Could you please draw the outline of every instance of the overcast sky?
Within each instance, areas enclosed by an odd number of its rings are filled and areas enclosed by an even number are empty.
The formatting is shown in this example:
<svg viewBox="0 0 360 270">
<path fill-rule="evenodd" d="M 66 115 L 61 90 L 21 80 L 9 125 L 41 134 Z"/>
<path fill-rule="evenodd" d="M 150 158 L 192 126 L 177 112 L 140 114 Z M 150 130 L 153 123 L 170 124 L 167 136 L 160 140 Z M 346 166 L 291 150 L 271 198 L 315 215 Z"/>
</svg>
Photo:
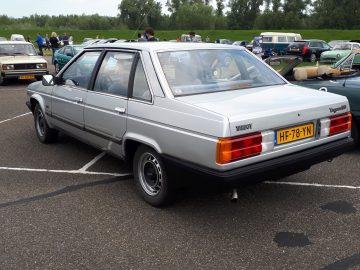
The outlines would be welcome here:
<svg viewBox="0 0 360 270">
<path fill-rule="evenodd" d="M 24 16 L 28 16 L 33 14 L 46 15 L 65 15 L 76 14 L 80 15 L 83 14 L 89 15 L 98 13 L 99 15 L 108 16 L 117 16 L 118 12 L 117 7 L 121 0 L 56 0 L 0 0 L 0 14 L 9 16 L 10 17 L 20 18 Z M 165 4 L 167 0 L 156 0 L 162 3 L 163 8 L 163 12 L 166 11 Z"/>
</svg>

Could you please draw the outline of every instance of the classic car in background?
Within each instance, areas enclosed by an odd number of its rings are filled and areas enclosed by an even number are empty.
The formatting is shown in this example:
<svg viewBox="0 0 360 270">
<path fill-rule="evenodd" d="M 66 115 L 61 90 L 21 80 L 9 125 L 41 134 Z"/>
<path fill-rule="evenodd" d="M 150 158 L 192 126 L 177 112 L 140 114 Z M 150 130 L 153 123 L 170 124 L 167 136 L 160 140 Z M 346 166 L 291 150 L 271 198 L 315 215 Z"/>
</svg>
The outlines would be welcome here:
<svg viewBox="0 0 360 270">
<path fill-rule="evenodd" d="M 10 41 L 25 41 L 25 39 L 23 35 L 19 34 L 12 34 L 10 38 Z"/>
<path fill-rule="evenodd" d="M 351 40 L 332 40 L 327 43 L 333 48 L 334 47 L 338 44 L 345 43 L 345 42 L 349 42 Z"/>
<path fill-rule="evenodd" d="M 294 55 L 301 56 L 303 59 L 314 63 L 316 60 L 320 59 L 320 55 L 324 52 L 330 50 L 331 48 L 325 41 L 321 40 L 300 40 L 289 44 L 285 51 L 285 54 L 290 55 Z"/>
<path fill-rule="evenodd" d="M 320 62 L 323 63 L 335 63 L 346 56 L 354 50 L 360 49 L 360 43 L 351 42 L 347 42 L 345 43 L 341 43 L 336 45 L 329 51 L 323 52 L 320 57 Z"/>
<path fill-rule="evenodd" d="M 79 45 L 68 45 L 55 52 L 54 64 L 55 66 L 55 72 L 58 73 L 74 56 L 78 53 L 83 50 L 85 46 Z"/>
<path fill-rule="evenodd" d="M 258 58 L 241 46 L 233 46 L 209 43 L 189 43 L 185 46 L 180 42 L 135 42 L 131 43 L 117 43 L 88 47 L 73 58 L 57 76 L 44 76 L 43 81 L 28 85 L 28 107 L 34 113 L 35 131 L 39 140 L 44 143 L 54 142 L 57 137 L 57 131 L 61 130 L 102 150 L 129 161 L 133 164 L 133 177 L 139 193 L 145 201 L 156 206 L 162 205 L 174 198 L 177 171 L 171 169 L 177 167 L 215 178 L 223 184 L 236 185 L 240 182 L 273 179 L 308 169 L 312 165 L 335 157 L 352 147 L 354 141 L 350 137 L 351 120 L 348 101 L 345 97 L 308 89 L 290 84 Z"/>
<path fill-rule="evenodd" d="M 241 46 L 246 47 L 247 44 L 248 46 L 249 42 L 245 40 L 240 40 L 242 41 L 235 41 L 231 44 L 237 46 Z"/>
<path fill-rule="evenodd" d="M 42 57 L 38 55 L 34 47 L 31 43 L 20 41 L 0 41 L 0 84 L 4 84 L 7 79 L 19 79 L 23 80 L 36 79 L 41 79 L 43 75 L 48 74 L 47 65 L 47 61 Z"/>
<path fill-rule="evenodd" d="M 292 33 L 272 32 L 263 32 L 259 35 L 262 37 L 262 47 L 263 51 L 273 52 L 276 54 L 284 54 L 286 49 L 290 43 L 291 43 L 298 40 L 302 40 L 302 38 L 300 34 L 296 33 Z"/>
<path fill-rule="evenodd" d="M 359 145 L 360 117 L 360 49 L 347 57 L 335 66 L 329 67 L 306 67 L 296 68 L 302 61 L 301 57 L 294 57 L 296 56 L 286 57 L 282 56 L 269 58 L 264 60 L 269 64 L 283 76 L 288 80 L 297 85 L 327 92 L 329 92 L 345 96 L 348 98 L 353 119 L 352 130 L 352 135 L 357 145 Z M 300 69 L 302 73 L 307 71 L 308 76 L 304 76 L 296 74 Z"/>
</svg>

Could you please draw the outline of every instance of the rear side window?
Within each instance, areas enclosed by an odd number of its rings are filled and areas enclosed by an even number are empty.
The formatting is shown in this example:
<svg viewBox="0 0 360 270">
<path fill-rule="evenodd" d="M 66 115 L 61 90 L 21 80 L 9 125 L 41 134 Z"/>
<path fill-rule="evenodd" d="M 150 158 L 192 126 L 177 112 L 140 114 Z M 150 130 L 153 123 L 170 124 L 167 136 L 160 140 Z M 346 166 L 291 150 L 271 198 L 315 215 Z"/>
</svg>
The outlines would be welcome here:
<svg viewBox="0 0 360 270">
<path fill-rule="evenodd" d="M 273 37 L 271 37 L 267 36 L 269 37 L 263 36 L 263 42 L 272 42 L 273 41 Z"/>
<path fill-rule="evenodd" d="M 278 42 L 287 42 L 287 40 L 286 36 L 279 36 L 278 38 Z"/>
<path fill-rule="evenodd" d="M 134 78 L 133 93 L 133 97 L 142 100 L 151 101 L 151 94 L 147 81 L 142 62 L 140 59 L 137 65 Z"/>
</svg>

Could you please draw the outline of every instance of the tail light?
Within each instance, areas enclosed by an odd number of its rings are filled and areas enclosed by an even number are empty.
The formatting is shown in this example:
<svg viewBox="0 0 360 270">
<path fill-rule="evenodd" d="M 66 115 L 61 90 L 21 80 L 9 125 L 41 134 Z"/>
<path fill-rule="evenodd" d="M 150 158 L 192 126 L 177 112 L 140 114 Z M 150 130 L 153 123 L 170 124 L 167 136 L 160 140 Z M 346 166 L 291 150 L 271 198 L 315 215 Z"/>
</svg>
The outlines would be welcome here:
<svg viewBox="0 0 360 270">
<path fill-rule="evenodd" d="M 308 48 L 305 44 L 302 50 L 302 54 L 305 55 L 307 51 Z"/>
<path fill-rule="evenodd" d="M 329 136 L 343 132 L 350 130 L 351 130 L 351 125 L 352 117 L 351 119 L 351 114 L 350 112 L 342 115 L 330 117 L 330 125 Z"/>
<path fill-rule="evenodd" d="M 219 164 L 224 164 L 232 162 L 238 160 L 261 154 L 262 150 L 262 136 L 261 132 L 253 133 L 234 137 L 228 138 L 219 138 L 217 145 L 217 149 L 216 162 Z"/>
<path fill-rule="evenodd" d="M 344 132 L 351 130 L 351 124 L 352 120 L 350 112 L 344 114 L 333 116 L 332 117 L 323 119 L 320 121 L 321 125 L 320 137 L 326 137 L 330 136 Z"/>
</svg>

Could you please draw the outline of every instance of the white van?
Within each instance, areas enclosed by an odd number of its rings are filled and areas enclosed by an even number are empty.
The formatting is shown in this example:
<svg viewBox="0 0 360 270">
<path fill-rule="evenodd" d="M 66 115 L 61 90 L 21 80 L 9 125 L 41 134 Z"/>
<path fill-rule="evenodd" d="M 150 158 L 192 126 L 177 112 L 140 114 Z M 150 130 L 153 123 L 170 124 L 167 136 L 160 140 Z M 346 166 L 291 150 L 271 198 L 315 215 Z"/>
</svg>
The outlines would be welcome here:
<svg viewBox="0 0 360 270">
<path fill-rule="evenodd" d="M 264 32 L 260 34 L 262 37 L 262 46 L 263 50 L 271 50 L 279 54 L 282 54 L 285 50 L 288 45 L 293 42 L 298 40 L 302 40 L 302 36 L 300 34 L 296 33 L 292 33 L 272 32 Z"/>
</svg>

